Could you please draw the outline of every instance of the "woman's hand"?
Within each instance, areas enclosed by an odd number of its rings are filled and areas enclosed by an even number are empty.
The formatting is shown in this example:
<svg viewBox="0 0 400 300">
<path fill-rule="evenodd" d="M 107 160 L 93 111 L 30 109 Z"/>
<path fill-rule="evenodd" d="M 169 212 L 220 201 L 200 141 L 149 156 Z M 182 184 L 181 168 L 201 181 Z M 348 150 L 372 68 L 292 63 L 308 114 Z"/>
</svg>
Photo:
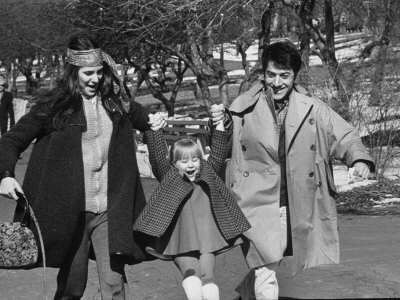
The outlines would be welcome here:
<svg viewBox="0 0 400 300">
<path fill-rule="evenodd" d="M 17 181 L 12 177 L 6 177 L 2 179 L 0 183 L 0 195 L 2 195 L 8 198 L 15 199 L 13 200 L 18 200 L 18 195 L 17 197 L 16 191 L 17 191 L 23 194 L 23 193 L 22 189 Z"/>
<path fill-rule="evenodd" d="M 157 131 L 165 127 L 167 124 L 163 113 L 157 112 L 159 113 L 153 114 L 149 114 L 149 122 L 148 122 L 151 126 L 151 130 L 156 131 Z"/>
</svg>

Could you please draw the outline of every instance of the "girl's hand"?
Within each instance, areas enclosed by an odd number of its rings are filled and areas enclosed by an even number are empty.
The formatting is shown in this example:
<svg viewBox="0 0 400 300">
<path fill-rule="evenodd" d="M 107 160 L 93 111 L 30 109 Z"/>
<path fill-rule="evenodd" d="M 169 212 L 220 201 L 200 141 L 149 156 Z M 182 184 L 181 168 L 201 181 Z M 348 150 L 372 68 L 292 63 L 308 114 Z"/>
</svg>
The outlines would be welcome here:
<svg viewBox="0 0 400 300">
<path fill-rule="evenodd" d="M 0 195 L 2 195 L 8 198 L 15 199 L 13 200 L 18 200 L 18 195 L 17 197 L 16 191 L 23 193 L 22 189 L 17 181 L 12 177 L 6 177 L 2 179 L 0 185 Z"/>
<path fill-rule="evenodd" d="M 163 115 L 164 114 L 157 112 L 159 113 L 153 114 L 149 114 L 149 122 L 148 122 L 151 126 L 151 130 L 156 131 L 157 131 L 165 127 L 167 124 Z"/>
</svg>

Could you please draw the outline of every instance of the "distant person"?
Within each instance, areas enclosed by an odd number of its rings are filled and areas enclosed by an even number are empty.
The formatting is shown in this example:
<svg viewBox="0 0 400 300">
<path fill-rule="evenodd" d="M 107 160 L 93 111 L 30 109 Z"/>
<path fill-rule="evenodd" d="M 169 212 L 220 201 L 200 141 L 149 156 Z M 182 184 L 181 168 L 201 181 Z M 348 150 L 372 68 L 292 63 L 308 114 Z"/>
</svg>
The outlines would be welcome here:
<svg viewBox="0 0 400 300">
<path fill-rule="evenodd" d="M 279 290 L 275 272 L 283 256 L 293 256 L 295 272 L 321 264 L 339 263 L 339 243 L 337 217 L 335 198 L 336 192 L 333 178 L 332 159 L 339 159 L 349 167 L 353 167 L 355 175 L 366 180 L 374 169 L 374 165 L 355 128 L 348 123 L 322 101 L 299 92 L 299 87 L 294 83 L 301 66 L 301 57 L 295 46 L 289 42 L 277 42 L 265 48 L 262 55 L 262 62 L 264 79 L 256 83 L 251 89 L 234 100 L 229 109 L 233 119 L 232 154 L 226 170 L 226 183 L 251 225 L 251 229 L 244 233 L 246 239 L 242 246 L 243 253 L 251 271 L 237 289 L 243 300 L 254 299 L 278 299 Z"/>
<path fill-rule="evenodd" d="M 1 136 L 5 134 L 8 130 L 8 121 L 10 118 L 10 128 L 14 126 L 15 124 L 15 119 L 13 105 L 13 97 L 11 93 L 6 91 L 7 84 L 5 76 L 0 74 L 0 128 Z"/>
<path fill-rule="evenodd" d="M 50 100 L 45 99 L 31 108 L 30 112 L 23 116 L 11 130 L 0 139 L 0 194 L 17 200 L 16 191 L 26 194 L 41 226 L 48 266 L 59 268 L 55 299 L 82 299 L 87 284 L 89 256 L 96 259 L 102 299 L 131 299 L 124 270 L 125 264 L 139 262 L 145 257 L 132 233 L 134 221 L 146 203 L 135 154 L 134 128 L 143 131 L 150 129 L 148 111 L 128 97 L 118 75 L 115 63 L 99 46 L 96 41 L 85 35 L 75 35 L 70 38 L 66 51 L 65 70 L 57 88 L 51 94 Z M 15 179 L 14 169 L 19 155 L 35 140 L 22 188 Z"/>
<path fill-rule="evenodd" d="M 223 121 L 211 127 L 211 153 L 207 160 L 204 159 L 201 147 L 190 139 L 179 140 L 172 146 L 168 160 L 166 143 L 161 131 L 146 131 L 147 144 L 149 149 L 149 158 L 154 173 L 160 184 L 145 207 L 135 224 L 134 229 L 148 236 L 144 239 L 149 243 L 148 251 L 157 257 L 165 259 L 172 259 L 182 274 L 183 278 L 182 286 L 188 300 L 219 300 L 219 289 L 215 282 L 215 257 L 220 253 L 229 249 L 241 241 L 241 234 L 249 229 L 250 225 L 231 195 L 222 180 L 217 174 L 225 163 L 228 132 L 224 130 Z M 218 119 L 218 106 L 213 106 L 212 111 L 213 118 Z"/>
</svg>

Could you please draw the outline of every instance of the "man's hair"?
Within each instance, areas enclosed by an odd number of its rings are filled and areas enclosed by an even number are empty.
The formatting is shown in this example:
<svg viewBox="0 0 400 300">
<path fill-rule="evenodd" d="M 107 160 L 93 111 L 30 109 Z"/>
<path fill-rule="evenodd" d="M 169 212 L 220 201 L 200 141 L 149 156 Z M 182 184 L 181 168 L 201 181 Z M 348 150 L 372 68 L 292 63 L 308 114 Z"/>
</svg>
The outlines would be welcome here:
<svg viewBox="0 0 400 300">
<path fill-rule="evenodd" d="M 296 77 L 301 67 L 301 56 L 299 52 L 294 44 L 288 41 L 279 41 L 265 47 L 262 54 L 262 63 L 263 71 L 264 75 L 269 62 L 272 61 L 275 67 L 286 70 L 293 70 L 295 77 Z"/>
</svg>

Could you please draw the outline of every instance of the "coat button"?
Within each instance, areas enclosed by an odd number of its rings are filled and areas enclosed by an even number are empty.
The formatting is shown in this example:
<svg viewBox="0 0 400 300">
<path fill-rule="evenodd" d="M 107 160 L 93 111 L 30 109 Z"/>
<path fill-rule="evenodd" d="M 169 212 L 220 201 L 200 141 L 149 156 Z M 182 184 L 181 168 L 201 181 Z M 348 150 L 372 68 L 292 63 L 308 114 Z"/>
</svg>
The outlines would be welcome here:
<svg viewBox="0 0 400 300">
<path fill-rule="evenodd" d="M 231 182 L 230 187 L 233 188 L 234 184 L 232 183 Z"/>
<path fill-rule="evenodd" d="M 313 118 L 310 118 L 309 120 L 309 124 L 313 125 L 315 122 Z"/>
<path fill-rule="evenodd" d="M 309 175 L 309 177 L 314 177 L 314 172 L 310 172 Z"/>
<path fill-rule="evenodd" d="M 316 147 L 313 143 L 310 147 L 311 152 L 312 151 L 316 151 Z"/>
<path fill-rule="evenodd" d="M 242 151 L 246 151 L 246 146 L 244 145 L 242 145 L 241 149 L 242 147 Z"/>
<path fill-rule="evenodd" d="M 317 184 L 318 187 L 321 187 L 322 184 L 320 180 Z"/>
<path fill-rule="evenodd" d="M 248 177 L 249 176 L 249 172 L 248 171 L 244 171 L 243 174 L 244 177 Z"/>
</svg>

